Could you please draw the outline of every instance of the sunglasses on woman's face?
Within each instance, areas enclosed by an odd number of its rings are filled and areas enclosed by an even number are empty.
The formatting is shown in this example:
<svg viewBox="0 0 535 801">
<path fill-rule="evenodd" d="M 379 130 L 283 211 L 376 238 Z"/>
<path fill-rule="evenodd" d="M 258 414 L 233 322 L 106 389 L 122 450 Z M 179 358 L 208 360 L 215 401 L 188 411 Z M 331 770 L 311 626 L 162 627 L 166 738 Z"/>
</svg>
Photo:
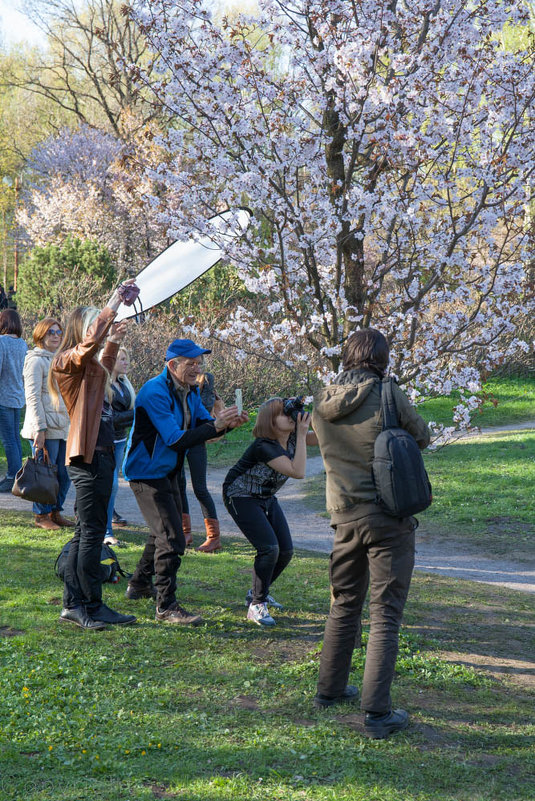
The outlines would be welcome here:
<svg viewBox="0 0 535 801">
<path fill-rule="evenodd" d="M 62 336 L 62 330 L 52 328 L 47 331 L 48 335 L 55 336 Z"/>
</svg>

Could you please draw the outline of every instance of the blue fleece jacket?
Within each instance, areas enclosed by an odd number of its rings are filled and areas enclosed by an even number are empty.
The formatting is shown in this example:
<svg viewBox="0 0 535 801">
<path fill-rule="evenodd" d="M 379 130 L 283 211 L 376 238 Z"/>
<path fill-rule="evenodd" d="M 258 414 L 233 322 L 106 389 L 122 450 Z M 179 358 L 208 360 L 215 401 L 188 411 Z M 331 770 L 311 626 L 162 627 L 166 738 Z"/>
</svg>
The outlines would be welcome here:
<svg viewBox="0 0 535 801">
<path fill-rule="evenodd" d="M 143 385 L 136 398 L 134 409 L 134 420 L 126 448 L 126 452 L 123 464 L 123 475 L 127 481 L 162 478 L 177 470 L 182 463 L 185 452 L 191 447 L 214 437 L 223 432 L 216 432 L 213 419 L 203 405 L 197 388 L 192 388 L 187 396 L 187 402 L 191 417 L 190 428 L 185 428 L 183 406 L 167 368 L 163 372 Z"/>
</svg>

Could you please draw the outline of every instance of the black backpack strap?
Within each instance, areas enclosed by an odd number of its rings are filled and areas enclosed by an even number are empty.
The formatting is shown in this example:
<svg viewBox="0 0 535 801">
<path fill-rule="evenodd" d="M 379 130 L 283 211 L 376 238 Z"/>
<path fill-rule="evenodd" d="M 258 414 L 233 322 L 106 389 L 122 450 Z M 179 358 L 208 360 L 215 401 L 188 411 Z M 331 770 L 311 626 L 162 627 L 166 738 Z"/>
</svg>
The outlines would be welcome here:
<svg viewBox="0 0 535 801">
<path fill-rule="evenodd" d="M 391 428 L 395 428 L 399 426 L 398 414 L 392 389 L 393 379 L 389 378 L 382 381 L 380 385 L 381 404 L 381 408 L 383 424 L 383 430 Z"/>
</svg>

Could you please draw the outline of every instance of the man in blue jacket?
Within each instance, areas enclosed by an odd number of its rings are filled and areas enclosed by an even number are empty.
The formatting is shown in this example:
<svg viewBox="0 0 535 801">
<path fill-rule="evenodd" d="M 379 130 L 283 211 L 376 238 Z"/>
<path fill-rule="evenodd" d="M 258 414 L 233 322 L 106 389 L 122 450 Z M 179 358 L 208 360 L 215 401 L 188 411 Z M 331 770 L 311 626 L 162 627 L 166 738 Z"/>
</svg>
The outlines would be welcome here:
<svg viewBox="0 0 535 801">
<path fill-rule="evenodd" d="M 213 419 L 201 402 L 198 389 L 194 386 L 203 354 L 212 352 L 197 346 L 192 340 L 178 339 L 173 341 L 167 350 L 163 372 L 143 385 L 135 401 L 133 425 L 127 445 L 123 471 L 125 479 L 129 481 L 140 509 L 150 529 L 150 533 L 142 556 L 128 585 L 126 595 L 131 600 L 147 597 L 156 597 L 156 620 L 176 624 L 200 625 L 202 618 L 185 610 L 176 600 L 176 577 L 185 549 L 185 539 L 182 529 L 182 513 L 178 481 L 186 452 L 191 447 L 223 434 L 226 430 L 243 424 L 248 419 L 246 414 L 239 415 L 236 406 L 223 409 Z"/>
</svg>

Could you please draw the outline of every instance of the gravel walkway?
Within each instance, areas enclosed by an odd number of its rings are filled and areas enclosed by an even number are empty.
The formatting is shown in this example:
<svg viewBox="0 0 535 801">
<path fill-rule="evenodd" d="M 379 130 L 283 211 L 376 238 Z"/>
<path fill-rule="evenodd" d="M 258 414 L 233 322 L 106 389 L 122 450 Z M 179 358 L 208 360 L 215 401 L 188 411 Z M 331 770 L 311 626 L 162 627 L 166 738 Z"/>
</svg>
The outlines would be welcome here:
<svg viewBox="0 0 535 801">
<path fill-rule="evenodd" d="M 535 594 L 535 570 L 529 565 L 483 557 L 479 554 L 462 550 L 462 543 L 449 540 L 439 543 L 426 531 L 424 523 L 418 532 L 417 541 L 416 570 L 496 585 Z M 306 503 L 303 482 L 290 479 L 278 494 L 289 524 L 296 547 L 328 553 L 331 549 L 333 536 L 328 519 L 311 510 Z M 237 534 L 236 526 L 224 508 L 221 497 L 221 488 L 227 469 L 209 469 L 208 486 L 215 500 L 223 536 Z M 146 525 L 127 482 L 121 479 L 116 504 L 117 510 L 133 525 Z M 188 495 L 190 502 L 193 530 L 200 532 L 204 530 L 201 511 L 188 483 Z M 0 509 L 13 509 L 30 511 L 30 504 L 3 492 L 0 496 Z M 481 430 L 481 434 L 535 428 L 535 421 L 521 424 Z M 307 460 L 307 478 L 323 472 L 323 463 L 320 456 Z M 67 515 L 73 513 L 74 493 L 72 486 L 65 506 Z"/>
</svg>

